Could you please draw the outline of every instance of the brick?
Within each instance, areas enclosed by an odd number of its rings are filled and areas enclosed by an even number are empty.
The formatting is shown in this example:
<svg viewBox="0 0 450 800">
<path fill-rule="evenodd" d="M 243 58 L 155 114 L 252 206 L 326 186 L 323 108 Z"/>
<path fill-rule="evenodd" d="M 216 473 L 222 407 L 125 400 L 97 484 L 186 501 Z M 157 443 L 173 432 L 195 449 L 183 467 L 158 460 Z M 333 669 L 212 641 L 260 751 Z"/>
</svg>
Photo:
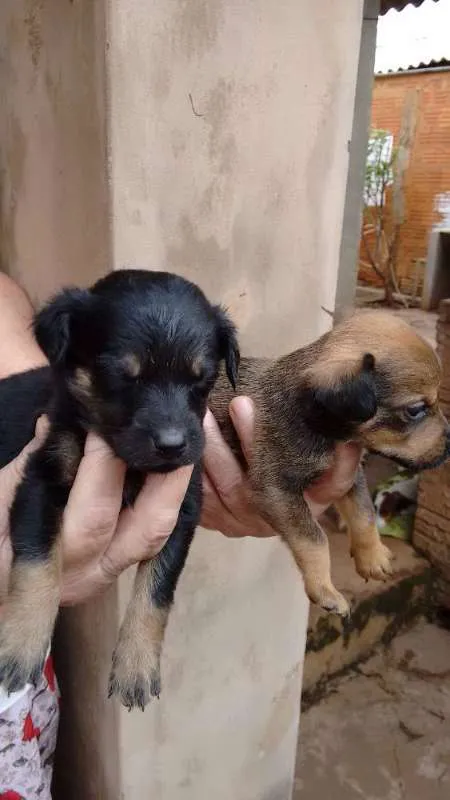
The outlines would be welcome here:
<svg viewBox="0 0 450 800">
<path fill-rule="evenodd" d="M 419 485 L 419 493 L 423 487 L 434 486 L 441 488 L 444 486 L 450 487 L 450 462 L 448 461 L 436 469 L 426 471 L 422 473 Z"/>
<path fill-rule="evenodd" d="M 418 501 L 413 534 L 413 544 L 428 557 L 438 570 L 437 593 L 438 602 L 450 608 L 450 463 L 448 462 L 437 469 L 423 473 L 420 479 L 418 493 Z M 440 305 L 441 320 L 438 324 L 438 339 L 441 343 L 439 349 L 442 360 L 443 376 L 440 392 L 441 407 L 444 413 L 450 414 L 450 320 L 445 320 L 446 315 L 450 312 L 450 301 Z"/>
<path fill-rule="evenodd" d="M 450 545 L 450 521 L 440 513 L 421 504 L 417 509 L 415 521 L 415 527 L 419 530 L 423 530 L 424 526 L 428 526 L 430 537 L 437 543 Z"/>
<path fill-rule="evenodd" d="M 410 155 L 410 164 L 405 176 L 405 221 L 401 230 L 397 274 L 402 290 L 412 289 L 415 273 L 414 259 L 426 258 L 430 228 L 440 218 L 435 209 L 435 199 L 438 194 L 450 191 L 450 160 L 448 156 L 450 145 L 450 72 L 436 72 L 426 73 L 403 73 L 375 77 L 372 105 L 372 127 L 391 131 L 397 144 L 405 99 L 410 91 L 416 91 L 418 96 L 416 123 Z M 380 281 L 370 268 L 360 267 L 359 278 L 372 286 L 381 286 Z M 450 311 L 443 311 L 444 319 L 450 320 Z M 388 191 L 387 211 L 391 208 Z M 365 258 L 363 248 L 360 257 Z"/>
<path fill-rule="evenodd" d="M 414 539 L 414 545 L 420 552 L 428 557 L 431 562 L 437 565 L 442 564 L 447 562 L 450 556 L 450 548 L 441 543 L 435 541 L 430 534 L 430 530 L 432 530 L 431 524 L 424 523 L 424 527 L 416 531 Z"/>
</svg>

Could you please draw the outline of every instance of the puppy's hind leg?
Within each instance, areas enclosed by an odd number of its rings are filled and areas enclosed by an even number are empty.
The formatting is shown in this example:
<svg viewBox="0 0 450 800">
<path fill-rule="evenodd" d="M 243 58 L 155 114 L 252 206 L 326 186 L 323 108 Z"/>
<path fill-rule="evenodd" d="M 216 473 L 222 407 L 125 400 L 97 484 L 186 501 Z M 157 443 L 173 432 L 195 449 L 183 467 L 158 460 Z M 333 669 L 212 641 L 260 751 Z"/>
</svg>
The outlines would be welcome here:
<svg viewBox="0 0 450 800">
<path fill-rule="evenodd" d="M 393 554 L 382 542 L 376 526 L 375 512 L 363 469 L 360 465 L 352 490 L 335 504 L 346 523 L 350 540 L 351 555 L 354 559 L 357 572 L 365 579 L 385 580 L 392 572 L 392 564 Z"/>
<path fill-rule="evenodd" d="M 160 659 L 165 631 L 178 579 L 184 566 L 199 517 L 201 502 L 201 486 L 199 477 L 200 473 L 197 469 L 193 475 L 189 489 L 183 503 L 175 529 L 159 554 L 151 560 L 140 564 L 138 568 L 133 593 L 122 624 L 113 657 L 109 685 L 109 696 L 116 695 L 129 710 L 136 706 L 144 710 L 151 697 L 159 697 L 161 688 Z"/>
<path fill-rule="evenodd" d="M 290 549 L 303 576 L 306 593 L 311 601 L 326 611 L 345 617 L 349 615 L 350 609 L 347 601 L 337 590 L 332 583 L 329 546 L 327 536 L 318 524 L 313 520 L 308 507 L 303 497 L 293 496 L 284 492 L 276 492 L 276 498 L 270 491 L 265 497 L 271 497 L 270 511 L 267 507 L 266 515 L 274 529 L 278 531 Z"/>
<path fill-rule="evenodd" d="M 13 560 L 7 597 L 0 613 L 0 682 L 8 693 L 17 690 L 29 682 L 36 682 L 39 678 L 50 642 L 59 606 L 60 590 L 60 565 L 58 537 L 63 508 L 67 499 L 64 491 L 48 485 L 42 470 L 43 462 L 46 470 L 50 469 L 45 452 L 38 451 L 29 459 L 24 480 L 17 490 L 10 517 Z"/>
</svg>

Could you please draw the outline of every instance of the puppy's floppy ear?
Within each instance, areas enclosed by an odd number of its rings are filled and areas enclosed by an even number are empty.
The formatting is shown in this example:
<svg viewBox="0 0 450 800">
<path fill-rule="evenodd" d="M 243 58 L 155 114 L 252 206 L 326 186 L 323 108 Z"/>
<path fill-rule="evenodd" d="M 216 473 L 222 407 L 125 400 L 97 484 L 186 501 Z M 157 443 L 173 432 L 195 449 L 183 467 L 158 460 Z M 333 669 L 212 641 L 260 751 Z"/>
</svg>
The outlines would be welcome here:
<svg viewBox="0 0 450 800">
<path fill-rule="evenodd" d="M 62 364 L 66 358 L 70 344 L 72 324 L 77 313 L 87 307 L 88 303 L 92 296 L 88 290 L 73 288 L 64 290 L 47 303 L 35 317 L 33 325 L 34 334 L 39 345 L 47 357 L 52 366 L 57 366 Z"/>
<path fill-rule="evenodd" d="M 346 425 L 358 425 L 368 420 L 374 416 L 377 410 L 377 401 L 374 371 L 375 367 L 375 360 L 372 354 L 368 353 L 363 356 L 362 361 L 357 368 L 349 371 L 343 364 L 336 372 L 336 365 L 330 365 L 329 373 L 324 381 L 312 386 L 315 405 L 321 416 L 326 418 L 327 427 L 337 426 L 337 434 L 340 425 L 345 431 Z M 314 367 L 311 372 L 314 376 Z"/>
<path fill-rule="evenodd" d="M 240 354 L 236 329 L 234 325 L 224 309 L 219 306 L 215 306 L 214 309 L 216 317 L 220 357 L 225 360 L 226 372 L 229 380 L 233 388 L 236 388 L 240 358 Z"/>
</svg>

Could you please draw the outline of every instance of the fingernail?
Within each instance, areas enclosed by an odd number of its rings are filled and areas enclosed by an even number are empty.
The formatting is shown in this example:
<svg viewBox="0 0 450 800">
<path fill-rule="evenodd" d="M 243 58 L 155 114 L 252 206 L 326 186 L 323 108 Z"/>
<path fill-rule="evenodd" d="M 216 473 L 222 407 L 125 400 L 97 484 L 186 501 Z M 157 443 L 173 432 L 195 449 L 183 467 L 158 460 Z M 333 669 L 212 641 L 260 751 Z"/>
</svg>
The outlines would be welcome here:
<svg viewBox="0 0 450 800">
<path fill-rule="evenodd" d="M 48 417 L 44 414 L 39 417 L 36 424 L 35 433 L 36 437 L 40 440 L 45 437 L 49 429 L 50 423 Z"/>
<path fill-rule="evenodd" d="M 211 429 L 214 425 L 214 417 L 212 413 L 208 407 L 204 418 L 203 424 L 206 429 Z"/>
<path fill-rule="evenodd" d="M 238 417 L 243 417 L 248 418 L 253 416 L 254 411 L 254 407 L 253 402 L 249 397 L 245 396 L 240 396 L 232 400 L 229 407 L 229 412 L 231 417 L 233 421 Z"/>
</svg>

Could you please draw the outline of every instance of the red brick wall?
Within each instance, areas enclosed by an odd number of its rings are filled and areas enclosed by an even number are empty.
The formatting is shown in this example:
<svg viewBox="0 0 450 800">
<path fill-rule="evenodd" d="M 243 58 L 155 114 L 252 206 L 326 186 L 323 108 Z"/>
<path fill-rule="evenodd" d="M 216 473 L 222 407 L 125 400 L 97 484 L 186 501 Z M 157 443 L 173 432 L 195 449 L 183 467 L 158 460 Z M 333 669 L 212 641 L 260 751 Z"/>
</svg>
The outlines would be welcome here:
<svg viewBox="0 0 450 800">
<path fill-rule="evenodd" d="M 436 470 L 424 471 L 420 478 L 417 510 L 413 535 L 413 544 L 425 554 L 437 569 L 437 599 L 440 604 L 450 609 L 450 460 Z M 450 300 L 443 300 L 439 308 L 439 319 L 437 325 L 437 343 L 443 371 L 439 395 L 441 409 L 448 419 L 450 419 Z"/>
<path fill-rule="evenodd" d="M 397 142 L 406 94 L 413 89 L 418 93 L 415 133 L 410 154 L 410 165 L 405 176 L 405 203 L 406 219 L 402 227 L 399 253 L 398 270 L 401 284 L 407 284 L 414 271 L 414 259 L 426 258 L 429 230 L 438 217 L 434 210 L 435 195 L 450 191 L 450 71 L 423 73 L 408 72 L 375 78 L 372 105 L 372 127 L 386 130 L 394 134 L 394 141 Z M 372 270 L 360 267 L 359 278 L 376 285 Z"/>
</svg>

